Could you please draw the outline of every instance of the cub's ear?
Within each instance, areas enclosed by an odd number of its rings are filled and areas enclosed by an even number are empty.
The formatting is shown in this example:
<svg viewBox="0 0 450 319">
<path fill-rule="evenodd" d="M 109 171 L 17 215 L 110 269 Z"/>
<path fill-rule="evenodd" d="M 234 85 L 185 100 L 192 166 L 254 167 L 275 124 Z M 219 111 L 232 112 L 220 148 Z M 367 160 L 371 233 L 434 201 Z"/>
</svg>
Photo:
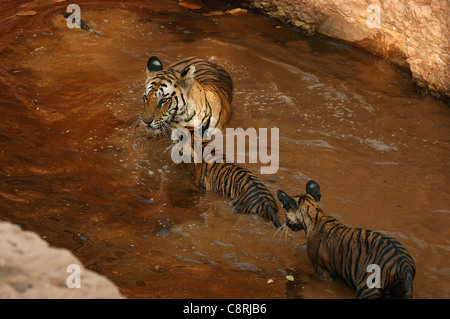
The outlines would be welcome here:
<svg viewBox="0 0 450 319">
<path fill-rule="evenodd" d="M 195 74 L 195 69 L 196 71 L 195 65 L 191 64 L 184 68 L 181 72 L 180 77 L 181 77 L 180 82 L 180 86 L 183 88 L 185 92 L 189 92 L 194 82 Z"/>
<path fill-rule="evenodd" d="M 283 191 L 282 190 L 278 190 L 277 193 L 277 197 L 280 202 L 285 210 L 292 210 L 297 208 L 297 205 L 294 199 L 288 195 Z"/>
<path fill-rule="evenodd" d="M 306 193 L 310 195 L 314 198 L 317 203 L 319 203 L 321 198 L 320 188 L 319 184 L 315 181 L 313 180 L 309 180 L 306 185 Z"/>
<path fill-rule="evenodd" d="M 151 73 L 152 72 L 159 71 L 163 70 L 163 66 L 161 61 L 155 56 L 151 56 L 147 62 L 147 74 Z"/>
</svg>

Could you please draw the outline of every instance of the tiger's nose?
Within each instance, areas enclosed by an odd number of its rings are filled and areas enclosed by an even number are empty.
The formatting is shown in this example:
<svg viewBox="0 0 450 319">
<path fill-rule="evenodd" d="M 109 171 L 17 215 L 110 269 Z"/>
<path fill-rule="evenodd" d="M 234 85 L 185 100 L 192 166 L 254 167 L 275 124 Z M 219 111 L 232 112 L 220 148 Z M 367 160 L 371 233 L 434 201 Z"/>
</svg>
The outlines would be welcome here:
<svg viewBox="0 0 450 319">
<path fill-rule="evenodd" d="M 141 123 L 146 126 L 150 126 L 152 125 L 154 121 L 153 119 L 147 119 L 142 117 L 144 116 L 140 115 L 139 118 Z"/>
</svg>

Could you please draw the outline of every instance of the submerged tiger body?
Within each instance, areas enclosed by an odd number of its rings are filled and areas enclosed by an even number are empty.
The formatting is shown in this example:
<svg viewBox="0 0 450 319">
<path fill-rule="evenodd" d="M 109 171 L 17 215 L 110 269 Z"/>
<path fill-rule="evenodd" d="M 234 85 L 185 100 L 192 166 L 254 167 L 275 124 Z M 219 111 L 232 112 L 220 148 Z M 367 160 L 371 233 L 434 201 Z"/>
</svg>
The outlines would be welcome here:
<svg viewBox="0 0 450 319">
<path fill-rule="evenodd" d="M 147 61 L 147 73 L 146 88 L 144 94 L 144 110 L 140 119 L 149 131 L 156 134 L 164 132 L 170 133 L 178 129 L 183 136 L 183 129 L 193 137 L 197 132 L 193 129 L 200 123 L 201 130 L 216 129 L 222 130 L 229 121 L 231 114 L 231 106 L 233 85 L 229 74 L 218 65 L 201 58 L 190 58 L 174 63 L 164 70 L 160 60 L 153 56 Z M 250 171 L 232 163 L 227 163 L 224 154 L 219 150 L 211 150 L 210 157 L 195 164 L 195 180 L 197 185 L 206 190 L 216 192 L 231 199 L 235 210 L 239 214 L 256 214 L 262 216 L 271 221 L 277 228 L 281 226 L 276 215 L 279 209 L 273 196 L 264 184 Z M 211 148 L 208 141 L 201 138 L 201 151 L 207 151 Z M 211 160 L 211 156 L 222 158 L 222 163 Z M 194 153 L 194 143 L 190 150 L 193 159 Z"/>
<path fill-rule="evenodd" d="M 235 211 L 239 214 L 255 214 L 261 216 L 267 220 L 271 221 L 276 228 L 282 227 L 277 216 L 278 208 L 277 204 L 272 194 L 259 178 L 250 171 L 233 163 L 227 163 L 225 154 L 220 150 L 216 149 L 211 145 L 209 140 L 202 138 L 197 129 L 190 127 L 184 131 L 183 137 L 188 133 L 191 138 L 190 143 L 191 158 L 195 162 L 194 157 L 196 152 L 201 151 L 201 162 L 195 163 L 195 181 L 198 186 L 207 191 L 214 191 L 222 195 L 231 199 Z M 195 145 L 193 136 L 201 141 L 200 151 Z"/>
<path fill-rule="evenodd" d="M 286 211 L 286 225 L 294 231 L 305 230 L 307 241 L 307 253 L 314 267 L 316 274 L 320 276 L 340 277 L 352 288 L 356 291 L 356 298 L 413 298 L 413 281 L 415 274 L 415 263 L 405 247 L 396 240 L 374 231 L 348 227 L 332 217 L 325 215 L 314 198 L 314 194 L 308 193 L 299 196 L 298 202 L 281 190 L 276 194 Z M 373 269 L 378 270 L 377 277 L 370 277 Z M 378 284 L 371 279 L 380 280 Z"/>
<path fill-rule="evenodd" d="M 231 108 L 233 84 L 230 75 L 220 66 L 204 59 L 196 57 L 192 57 L 175 63 L 164 69 L 162 63 L 157 57 L 153 56 L 147 62 L 145 89 L 143 97 L 144 101 L 144 110 L 140 117 L 141 123 L 151 132 L 157 134 L 164 132 L 168 133 L 174 128 L 193 126 L 195 121 L 201 121 L 203 129 L 214 128 L 223 129 L 231 117 Z"/>
<path fill-rule="evenodd" d="M 230 119 L 233 85 L 229 75 L 222 67 L 201 58 L 193 57 L 177 62 L 164 69 L 160 60 L 153 56 L 147 61 L 147 71 L 146 88 L 143 96 L 144 100 L 144 110 L 140 117 L 141 122 L 151 132 L 156 134 L 164 132 L 168 134 L 178 129 L 181 135 L 189 133 L 193 137 L 197 132 L 193 129 L 200 123 L 201 130 L 216 129 L 222 130 Z M 227 163 L 224 154 L 219 150 L 211 150 L 209 158 L 195 164 L 195 180 L 197 185 L 208 191 L 214 191 L 231 199 L 236 212 L 240 214 L 256 214 L 262 216 L 271 221 L 277 229 L 281 225 L 276 215 L 278 210 L 276 202 L 273 196 L 267 188 L 253 173 L 233 163 Z M 200 137 L 202 152 L 211 148 L 208 141 Z M 222 158 L 222 163 L 212 160 L 211 156 L 217 158 Z M 192 159 L 194 155 L 194 143 L 190 148 Z"/>
</svg>

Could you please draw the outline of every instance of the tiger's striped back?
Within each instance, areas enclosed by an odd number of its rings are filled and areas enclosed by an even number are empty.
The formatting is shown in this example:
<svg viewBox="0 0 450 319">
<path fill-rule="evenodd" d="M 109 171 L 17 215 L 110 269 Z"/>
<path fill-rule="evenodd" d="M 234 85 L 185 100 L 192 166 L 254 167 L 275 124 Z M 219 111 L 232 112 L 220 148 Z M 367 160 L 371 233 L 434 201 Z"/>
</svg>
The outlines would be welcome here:
<svg viewBox="0 0 450 319">
<path fill-rule="evenodd" d="M 277 212 L 277 205 L 273 196 L 264 184 L 252 172 L 233 163 L 202 163 L 196 164 L 196 183 L 206 190 L 212 190 L 232 199 L 233 207 L 238 214 L 257 214 L 271 221 L 275 227 L 280 228 L 281 224 L 276 216 Z"/>
<path fill-rule="evenodd" d="M 214 191 L 222 195 L 231 199 L 235 210 L 239 214 L 255 214 L 263 217 L 272 222 L 276 228 L 280 228 L 281 224 L 277 218 L 278 207 L 272 194 L 257 176 L 255 176 L 252 172 L 233 163 L 226 163 L 226 155 L 220 150 L 214 149 L 208 141 L 202 138 L 201 150 L 203 154 L 207 154 L 200 163 L 196 163 L 195 178 L 196 184 L 202 188 L 209 191 Z M 201 138 L 198 131 L 192 128 L 188 128 L 191 136 Z M 194 138 L 191 138 L 192 148 L 192 159 L 195 151 Z"/>
<path fill-rule="evenodd" d="M 199 57 L 190 57 L 190 58 L 177 62 L 169 66 L 168 69 L 176 70 L 181 72 L 183 70 L 187 67 L 191 65 L 195 65 L 195 80 L 202 84 L 206 89 L 217 93 L 222 95 L 228 102 L 230 105 L 232 102 L 232 94 L 233 86 L 231 78 L 227 71 L 226 71 L 220 66 L 214 63 Z"/>
<path fill-rule="evenodd" d="M 377 298 L 381 297 L 412 298 L 413 290 L 413 281 L 415 274 L 415 262 L 405 247 L 395 239 L 374 231 L 348 227 L 332 217 L 325 215 L 312 196 L 306 194 L 300 195 L 295 207 L 287 207 L 282 201 L 286 202 L 282 194 L 277 194 L 286 210 L 287 224 L 293 230 L 305 229 L 307 239 L 307 253 L 317 274 L 341 277 L 351 287 L 355 290 L 357 298 Z M 372 287 L 368 280 L 371 273 L 367 271 L 370 264 L 379 267 L 380 287 Z"/>
</svg>

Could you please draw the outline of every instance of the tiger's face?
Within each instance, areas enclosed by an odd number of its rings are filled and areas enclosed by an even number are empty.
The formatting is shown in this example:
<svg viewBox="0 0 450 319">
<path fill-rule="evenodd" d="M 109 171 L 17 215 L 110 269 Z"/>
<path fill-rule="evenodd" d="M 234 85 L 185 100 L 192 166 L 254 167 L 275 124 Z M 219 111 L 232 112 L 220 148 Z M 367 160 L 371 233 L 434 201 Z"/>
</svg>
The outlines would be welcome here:
<svg viewBox="0 0 450 319">
<path fill-rule="evenodd" d="M 147 74 L 146 87 L 143 95 L 144 109 L 140 117 L 141 122 L 151 133 L 158 134 L 164 132 L 169 132 L 172 128 L 185 126 L 190 117 L 188 107 L 188 100 L 187 96 L 194 82 L 194 78 L 195 66 L 191 65 L 180 72 L 171 69 L 163 70 L 162 64 L 159 59 L 155 57 L 151 57 L 147 64 Z"/>
<path fill-rule="evenodd" d="M 309 180 L 306 186 L 306 194 L 299 195 L 298 203 L 291 197 L 282 190 L 278 190 L 277 195 L 278 198 L 286 212 L 286 224 L 291 230 L 296 231 L 300 230 L 305 229 L 305 216 L 310 212 L 320 209 L 318 204 L 321 197 L 319 184 L 313 180 Z"/>
</svg>

